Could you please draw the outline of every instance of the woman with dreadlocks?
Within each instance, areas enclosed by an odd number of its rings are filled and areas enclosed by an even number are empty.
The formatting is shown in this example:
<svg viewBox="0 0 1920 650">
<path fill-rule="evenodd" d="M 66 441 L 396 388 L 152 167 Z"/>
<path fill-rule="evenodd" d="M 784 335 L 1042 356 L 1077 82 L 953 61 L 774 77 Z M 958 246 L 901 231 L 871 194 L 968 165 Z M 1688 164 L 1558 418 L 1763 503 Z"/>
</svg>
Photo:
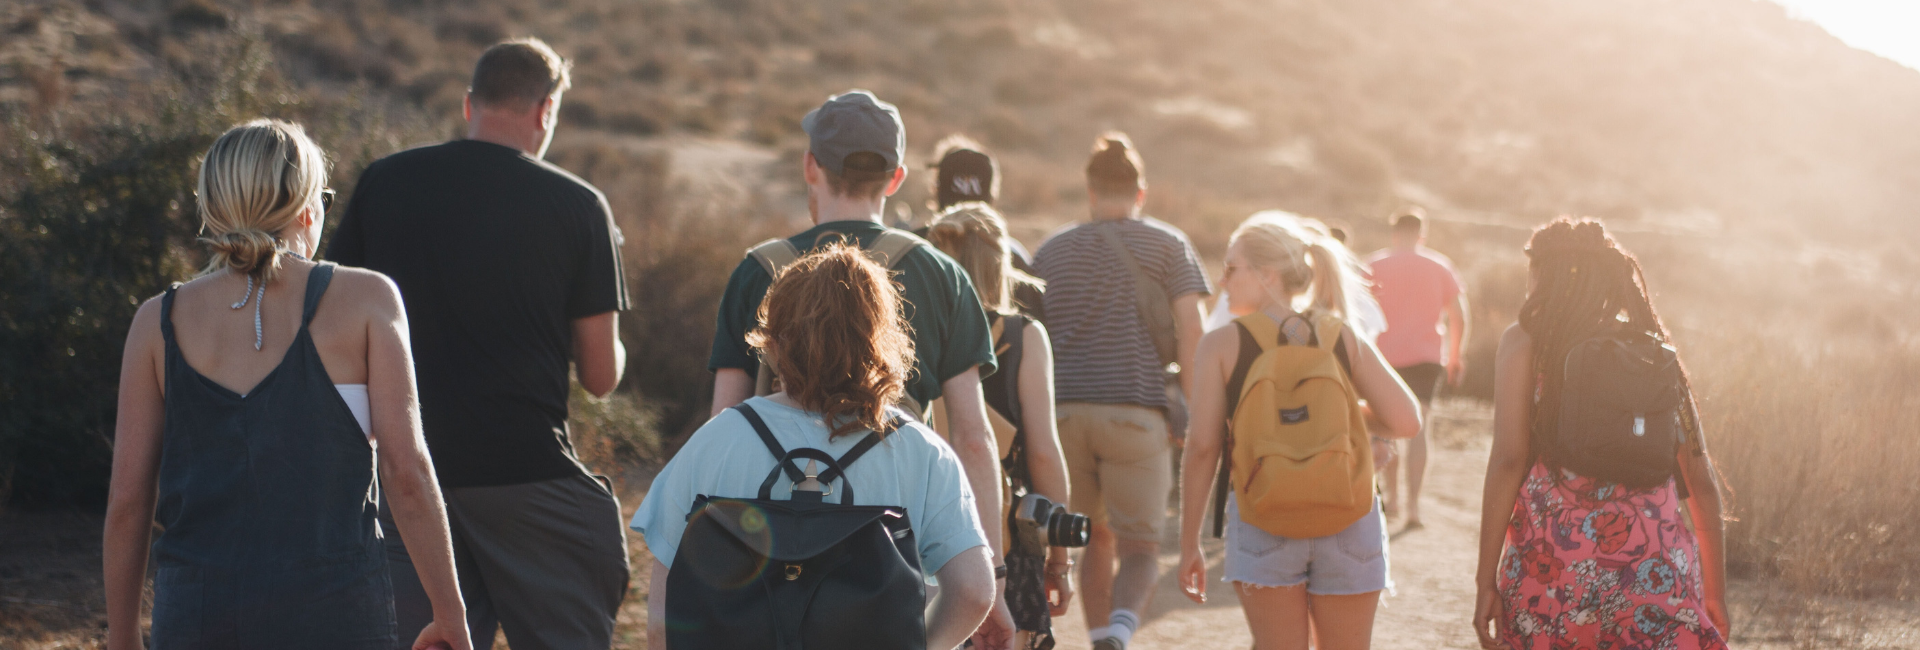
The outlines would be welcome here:
<svg viewBox="0 0 1920 650">
<path fill-rule="evenodd" d="M 1483 647 L 1523 650 L 1571 647 L 1726 649 L 1723 633 L 1727 628 L 1720 497 L 1687 377 L 1673 354 L 1673 341 L 1653 308 L 1639 263 L 1594 220 L 1561 218 L 1536 230 L 1528 243 L 1530 286 L 1517 323 L 1505 332 L 1496 355 L 1495 438 L 1485 482 L 1474 624 Z M 1599 416 L 1598 400 L 1581 400 L 1599 366 L 1583 357 L 1596 341 L 1612 350 L 1649 350 L 1670 362 L 1669 418 L 1630 409 L 1617 429 L 1644 442 L 1649 431 L 1672 435 L 1671 454 L 1633 467 L 1596 466 L 1591 438 L 1611 434 Z M 1691 531 L 1679 515 L 1682 500 L 1691 519 Z M 1655 478 L 1646 481 L 1615 478 L 1627 475 Z"/>
</svg>

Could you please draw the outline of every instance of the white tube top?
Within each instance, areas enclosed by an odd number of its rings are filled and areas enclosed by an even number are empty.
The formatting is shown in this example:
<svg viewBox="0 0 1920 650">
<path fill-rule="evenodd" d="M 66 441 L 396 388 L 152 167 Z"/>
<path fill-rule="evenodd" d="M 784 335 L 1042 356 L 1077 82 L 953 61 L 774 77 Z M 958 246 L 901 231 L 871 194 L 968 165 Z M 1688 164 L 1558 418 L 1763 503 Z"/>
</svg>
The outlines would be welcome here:
<svg viewBox="0 0 1920 650">
<path fill-rule="evenodd" d="M 366 384 L 333 384 L 337 391 L 352 413 L 356 421 L 367 438 L 370 444 L 377 444 L 371 433 L 369 396 Z"/>
</svg>

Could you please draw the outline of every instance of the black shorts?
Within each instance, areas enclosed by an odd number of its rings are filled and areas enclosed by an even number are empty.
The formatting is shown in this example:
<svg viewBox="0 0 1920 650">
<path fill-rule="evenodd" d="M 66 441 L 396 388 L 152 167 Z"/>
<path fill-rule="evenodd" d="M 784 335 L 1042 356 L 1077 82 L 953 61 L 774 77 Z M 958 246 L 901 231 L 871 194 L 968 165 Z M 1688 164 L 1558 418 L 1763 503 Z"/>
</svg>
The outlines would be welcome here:
<svg viewBox="0 0 1920 650">
<path fill-rule="evenodd" d="M 1412 391 L 1420 405 L 1423 413 L 1429 409 L 1445 370 L 1442 365 L 1434 363 L 1423 363 L 1405 367 L 1396 367 L 1395 370 Z"/>
</svg>

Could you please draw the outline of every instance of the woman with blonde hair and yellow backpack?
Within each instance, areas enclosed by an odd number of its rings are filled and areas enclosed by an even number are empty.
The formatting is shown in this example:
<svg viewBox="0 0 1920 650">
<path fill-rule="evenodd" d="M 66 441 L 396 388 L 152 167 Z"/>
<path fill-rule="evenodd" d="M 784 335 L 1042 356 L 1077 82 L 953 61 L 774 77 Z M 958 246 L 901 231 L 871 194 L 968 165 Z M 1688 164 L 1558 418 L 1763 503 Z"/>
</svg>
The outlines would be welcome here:
<svg viewBox="0 0 1920 650">
<path fill-rule="evenodd" d="M 1206 601 L 1206 560 L 1200 543 L 1207 502 L 1224 453 L 1232 490 L 1215 520 L 1225 524 L 1225 580 L 1234 584 L 1259 649 L 1308 648 L 1310 621 L 1322 650 L 1368 648 L 1379 592 L 1390 588 L 1385 529 L 1375 488 L 1369 429 L 1394 438 L 1410 438 L 1420 430 L 1420 412 L 1410 392 L 1366 338 L 1355 336 L 1350 301 L 1363 291 L 1351 254 L 1337 241 L 1293 215 L 1267 211 L 1248 218 L 1231 237 L 1222 281 L 1237 326 L 1209 331 L 1198 344 L 1189 435 L 1183 457 L 1180 584 L 1191 600 Z"/>
</svg>

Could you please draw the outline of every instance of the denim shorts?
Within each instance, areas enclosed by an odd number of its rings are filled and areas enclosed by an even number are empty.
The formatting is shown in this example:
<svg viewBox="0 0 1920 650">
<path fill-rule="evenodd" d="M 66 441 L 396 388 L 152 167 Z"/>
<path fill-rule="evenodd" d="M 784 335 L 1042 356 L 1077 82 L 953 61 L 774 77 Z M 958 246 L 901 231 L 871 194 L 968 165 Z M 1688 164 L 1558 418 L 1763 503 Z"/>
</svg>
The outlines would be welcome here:
<svg viewBox="0 0 1920 650">
<path fill-rule="evenodd" d="M 1393 589 L 1389 568 L 1387 533 L 1378 498 L 1370 513 L 1337 534 L 1318 538 L 1298 539 L 1273 535 L 1240 519 L 1234 499 L 1230 494 L 1227 511 L 1224 581 L 1255 587 L 1289 587 L 1305 584 L 1308 593 L 1318 595 L 1353 595 Z"/>
</svg>

